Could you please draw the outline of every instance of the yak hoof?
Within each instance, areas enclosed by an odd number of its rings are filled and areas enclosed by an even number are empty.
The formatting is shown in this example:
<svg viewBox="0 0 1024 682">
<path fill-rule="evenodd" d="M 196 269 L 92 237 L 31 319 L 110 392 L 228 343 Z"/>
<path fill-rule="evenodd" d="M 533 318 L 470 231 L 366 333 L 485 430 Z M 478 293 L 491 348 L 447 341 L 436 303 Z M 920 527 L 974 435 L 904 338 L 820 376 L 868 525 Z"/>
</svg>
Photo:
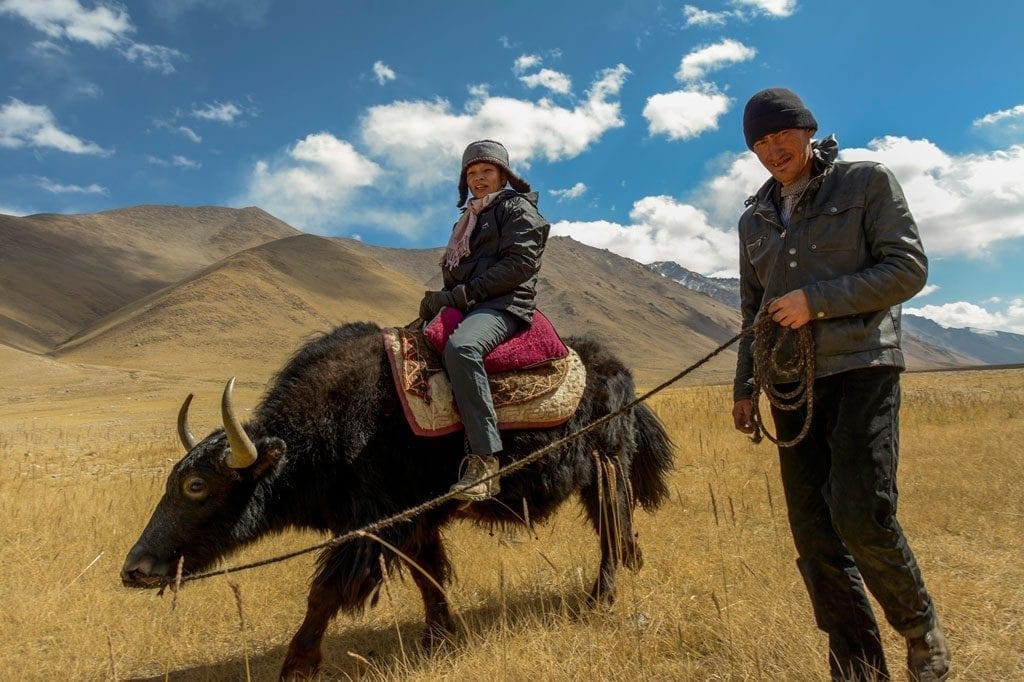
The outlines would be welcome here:
<svg viewBox="0 0 1024 682">
<path fill-rule="evenodd" d="M 429 624 L 426 628 L 420 642 L 423 649 L 428 653 L 432 653 L 447 645 L 451 644 L 455 639 L 456 630 L 453 622 L 449 622 Z"/>
<path fill-rule="evenodd" d="M 595 583 L 587 596 L 586 604 L 590 608 L 595 608 L 599 606 L 611 606 L 615 600 L 615 589 Z"/>
<path fill-rule="evenodd" d="M 294 653 L 289 651 L 281 670 L 280 675 L 280 680 L 292 682 L 296 681 L 316 679 L 319 672 L 321 660 L 321 655 L 319 651 L 306 655 Z"/>
</svg>

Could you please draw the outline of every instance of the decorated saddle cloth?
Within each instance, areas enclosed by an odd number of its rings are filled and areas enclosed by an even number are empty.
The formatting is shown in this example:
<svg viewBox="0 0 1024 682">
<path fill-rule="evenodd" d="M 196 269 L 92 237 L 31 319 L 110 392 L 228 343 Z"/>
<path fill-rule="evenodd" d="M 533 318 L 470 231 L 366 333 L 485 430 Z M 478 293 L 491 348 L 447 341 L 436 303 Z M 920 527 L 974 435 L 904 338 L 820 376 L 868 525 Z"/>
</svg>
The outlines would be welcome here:
<svg viewBox="0 0 1024 682">
<path fill-rule="evenodd" d="M 484 359 L 500 429 L 553 427 L 566 422 L 576 410 L 586 384 L 585 367 L 577 354 L 562 343 L 548 320 L 537 311 L 533 325 L 497 347 Z M 447 338 L 461 320 L 461 312 L 447 307 L 423 330 L 407 328 L 384 328 L 382 335 L 394 382 L 410 427 L 418 436 L 440 436 L 460 430 L 462 426 L 449 381 L 441 362 L 439 352 Z"/>
</svg>

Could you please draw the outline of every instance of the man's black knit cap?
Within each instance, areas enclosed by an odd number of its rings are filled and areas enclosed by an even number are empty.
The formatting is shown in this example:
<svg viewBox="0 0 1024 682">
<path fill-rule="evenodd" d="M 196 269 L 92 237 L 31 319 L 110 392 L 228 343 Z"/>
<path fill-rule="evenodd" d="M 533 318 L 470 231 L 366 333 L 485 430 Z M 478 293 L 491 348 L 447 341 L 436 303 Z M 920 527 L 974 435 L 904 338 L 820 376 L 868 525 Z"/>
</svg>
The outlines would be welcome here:
<svg viewBox="0 0 1024 682">
<path fill-rule="evenodd" d="M 806 108 L 800 97 L 792 91 L 784 88 L 767 88 L 753 95 L 746 105 L 743 118 L 743 128 L 747 147 L 752 149 L 755 142 L 766 135 L 790 128 L 805 128 L 817 131 L 818 125 L 810 110 Z"/>
</svg>

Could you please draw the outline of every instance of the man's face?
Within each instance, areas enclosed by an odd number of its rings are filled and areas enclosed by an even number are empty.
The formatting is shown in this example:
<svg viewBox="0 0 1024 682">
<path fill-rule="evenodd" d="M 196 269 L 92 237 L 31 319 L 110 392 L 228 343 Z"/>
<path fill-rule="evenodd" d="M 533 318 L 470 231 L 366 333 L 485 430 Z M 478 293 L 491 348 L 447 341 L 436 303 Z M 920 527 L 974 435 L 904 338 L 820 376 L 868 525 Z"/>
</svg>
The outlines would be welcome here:
<svg viewBox="0 0 1024 682">
<path fill-rule="evenodd" d="M 479 199 L 491 193 L 499 191 L 507 182 L 503 172 L 494 164 L 483 162 L 478 162 L 470 165 L 466 170 L 466 180 L 473 197 Z"/>
<path fill-rule="evenodd" d="M 811 143 L 814 130 L 799 128 L 790 128 L 766 135 L 754 143 L 753 150 L 762 164 L 778 182 L 785 186 L 790 185 L 801 177 L 811 166 L 813 158 Z"/>
</svg>

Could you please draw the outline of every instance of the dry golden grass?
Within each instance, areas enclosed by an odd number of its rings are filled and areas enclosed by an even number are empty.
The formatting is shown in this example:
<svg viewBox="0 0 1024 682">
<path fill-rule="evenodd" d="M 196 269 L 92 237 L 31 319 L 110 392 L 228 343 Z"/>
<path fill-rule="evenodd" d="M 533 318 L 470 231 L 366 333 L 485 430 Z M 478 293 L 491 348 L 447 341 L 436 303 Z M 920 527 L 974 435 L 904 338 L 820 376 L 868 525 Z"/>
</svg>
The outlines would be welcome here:
<svg viewBox="0 0 1024 682">
<path fill-rule="evenodd" d="M 671 500 L 657 513 L 636 518 L 647 565 L 637 574 L 621 573 L 618 602 L 611 608 L 588 611 L 579 602 L 597 566 L 597 540 L 571 505 L 533 536 L 499 534 L 460 524 L 446 536 L 457 576 L 449 596 L 467 631 L 462 641 L 430 657 L 418 651 L 423 610 L 412 582 L 393 579 L 377 607 L 355 618 L 341 616 L 325 637 L 325 679 L 554 679 L 811 680 L 824 678 L 824 638 L 815 629 L 791 548 L 773 448 L 746 443 L 729 425 L 726 387 L 692 387 L 660 394 L 653 403 L 678 444 Z M 302 617 L 312 557 L 188 585 L 176 597 L 123 589 L 117 576 L 121 563 L 161 494 L 169 462 L 180 457 L 172 416 L 186 388 L 183 379 L 155 376 L 124 378 L 94 370 L 92 383 L 73 384 L 70 392 L 22 383 L 0 405 L 0 509 L 3 562 L 0 566 L 0 666 L 4 678 L 35 679 L 275 679 L 289 639 Z M 1024 513 L 1024 370 L 906 375 L 899 513 L 949 632 L 957 680 L 1024 679 L 1024 568 L 1020 562 Z M 320 537 L 295 533 L 265 541 L 229 563 L 315 543 Z M 214 424 L 217 386 L 201 385 L 192 420 L 197 433 Z M 886 646 L 898 680 L 903 657 L 900 640 L 887 629 Z M 239 402 L 252 404 L 261 386 L 243 386 Z"/>
</svg>

